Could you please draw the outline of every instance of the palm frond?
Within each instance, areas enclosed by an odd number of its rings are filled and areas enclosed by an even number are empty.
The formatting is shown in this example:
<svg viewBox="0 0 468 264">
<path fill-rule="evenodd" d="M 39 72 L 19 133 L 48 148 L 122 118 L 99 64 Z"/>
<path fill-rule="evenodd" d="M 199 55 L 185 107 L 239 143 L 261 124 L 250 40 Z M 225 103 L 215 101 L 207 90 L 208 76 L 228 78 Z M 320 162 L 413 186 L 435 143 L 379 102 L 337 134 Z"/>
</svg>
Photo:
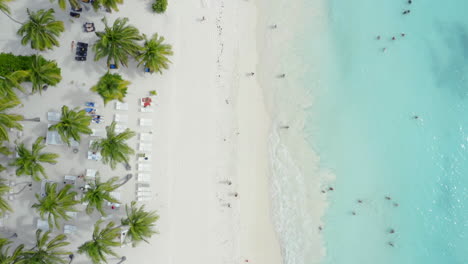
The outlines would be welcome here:
<svg viewBox="0 0 468 264">
<path fill-rule="evenodd" d="M 168 44 L 163 44 L 165 38 L 155 33 L 148 41 L 147 35 L 142 34 L 145 41 L 142 52 L 135 57 L 139 62 L 138 66 L 143 65 L 149 69 L 151 73 L 155 71 L 161 73 L 163 69 L 168 69 L 171 62 L 167 57 L 173 55 L 172 46 Z"/>
<path fill-rule="evenodd" d="M 88 241 L 81 245 L 78 249 L 78 254 L 85 254 L 89 257 L 93 264 L 107 263 L 107 259 L 106 255 L 110 255 L 118 258 L 118 254 L 114 252 L 113 247 L 120 246 L 120 242 L 116 240 L 120 235 L 120 229 L 115 227 L 115 222 L 109 222 L 101 231 L 100 226 L 104 221 L 100 220 L 95 223 L 92 239 Z"/>
<path fill-rule="evenodd" d="M 155 224 L 159 217 L 155 211 L 148 212 L 144 210 L 144 205 L 138 208 L 135 201 L 133 201 L 129 208 L 126 204 L 126 212 L 127 218 L 123 218 L 121 221 L 121 224 L 128 227 L 129 229 L 127 234 L 127 238 L 132 242 L 133 246 L 142 241 L 148 242 L 147 240 L 153 235 L 158 233 L 154 229 Z"/>
<path fill-rule="evenodd" d="M 130 85 L 129 81 L 123 79 L 122 76 L 116 73 L 114 75 L 108 72 L 102 76 L 97 84 L 91 88 L 91 91 L 98 93 L 106 105 L 109 101 L 116 100 L 122 102 L 125 97 L 127 93 L 128 85 Z"/>
<path fill-rule="evenodd" d="M 70 147 L 71 142 L 70 139 L 80 142 L 82 133 L 87 135 L 92 134 L 92 130 L 89 127 L 91 123 L 91 117 L 83 110 L 78 111 L 77 109 L 71 110 L 66 106 L 64 105 L 61 111 L 61 118 L 59 122 L 49 127 L 50 131 L 56 130 L 60 136 L 63 142 L 67 143 Z"/>
</svg>

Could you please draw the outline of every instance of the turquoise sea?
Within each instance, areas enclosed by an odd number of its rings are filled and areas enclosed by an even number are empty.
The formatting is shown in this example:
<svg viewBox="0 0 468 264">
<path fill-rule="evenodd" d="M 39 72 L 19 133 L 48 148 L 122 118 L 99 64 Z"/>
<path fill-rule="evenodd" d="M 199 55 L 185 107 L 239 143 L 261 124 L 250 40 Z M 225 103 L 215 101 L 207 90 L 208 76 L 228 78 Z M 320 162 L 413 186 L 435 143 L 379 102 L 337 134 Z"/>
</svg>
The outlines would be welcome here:
<svg viewBox="0 0 468 264">
<path fill-rule="evenodd" d="M 327 50 L 322 58 L 326 61 L 322 81 L 318 85 L 314 75 L 305 73 L 300 85 L 314 98 L 313 106 L 306 108 L 305 137 L 309 145 L 320 157 L 320 169 L 331 171 L 337 177 L 330 185 L 335 189 L 326 193 L 329 204 L 324 216 L 323 242 L 327 253 L 321 264 L 468 264 L 468 0 L 412 0 L 411 4 L 406 0 L 327 0 L 326 5 L 329 33 L 326 41 L 307 42 L 308 38 L 300 38 L 301 42 L 296 44 L 298 50 L 314 49 L 310 53 L 317 53 L 317 49 Z M 280 231 L 286 264 L 318 263 L 307 259 L 308 251 L 313 250 L 304 243 L 302 248 L 291 249 L 287 244 L 306 239 L 305 235 L 314 235 L 306 229 L 316 230 L 317 225 L 289 226 L 299 231 L 286 235 L 284 225 Z M 302 64 L 314 64 L 316 57 L 304 54 Z M 294 191 L 289 187 L 278 192 Z M 303 5 L 316 0 L 300 1 Z M 402 15 L 403 10 L 410 10 L 410 14 Z M 306 179 L 314 175 L 303 175 Z M 304 31 L 296 34 L 308 34 Z"/>
</svg>

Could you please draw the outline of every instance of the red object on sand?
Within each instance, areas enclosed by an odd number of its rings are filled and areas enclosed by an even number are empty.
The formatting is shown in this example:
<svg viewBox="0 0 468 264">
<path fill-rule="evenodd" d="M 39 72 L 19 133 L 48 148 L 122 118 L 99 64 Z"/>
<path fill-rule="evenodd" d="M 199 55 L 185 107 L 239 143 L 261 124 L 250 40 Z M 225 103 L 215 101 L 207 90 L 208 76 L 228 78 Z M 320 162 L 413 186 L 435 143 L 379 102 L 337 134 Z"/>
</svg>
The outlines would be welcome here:
<svg viewBox="0 0 468 264">
<path fill-rule="evenodd" d="M 142 102 L 145 104 L 143 105 L 144 107 L 151 106 L 152 99 L 148 97 L 144 98 L 142 98 Z"/>
</svg>

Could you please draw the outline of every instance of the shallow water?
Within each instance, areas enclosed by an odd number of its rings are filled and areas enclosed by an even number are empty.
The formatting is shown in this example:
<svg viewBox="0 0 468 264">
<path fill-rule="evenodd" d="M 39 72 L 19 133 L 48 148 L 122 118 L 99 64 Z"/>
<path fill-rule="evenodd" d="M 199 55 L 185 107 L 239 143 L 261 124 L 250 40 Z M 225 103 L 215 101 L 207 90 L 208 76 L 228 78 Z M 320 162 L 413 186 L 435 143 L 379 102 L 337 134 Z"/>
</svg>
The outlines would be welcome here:
<svg viewBox="0 0 468 264">
<path fill-rule="evenodd" d="M 466 13 L 468 1 L 413 0 L 410 6 L 406 0 L 328 0 L 327 4 L 329 32 L 320 39 L 303 37 L 314 30 L 301 25 L 293 51 L 307 52 L 294 63 L 289 62 L 290 67 L 302 68 L 305 72 L 300 80 L 300 88 L 290 85 L 289 89 L 305 89 L 305 93 L 313 95 L 314 105 L 306 109 L 305 138 L 320 157 L 320 168 L 332 171 L 337 178 L 333 185 L 335 191 L 326 193 L 330 203 L 325 216 L 324 244 L 328 254 L 321 263 L 330 264 L 405 263 L 414 264 L 463 264 L 468 262 L 468 151 L 468 19 Z M 277 215 L 287 264 L 316 263 L 308 258 L 308 252 L 314 250 L 304 240 L 316 233 L 317 223 L 309 223 L 301 207 L 302 211 L 291 209 Z M 283 198 L 282 208 L 295 202 L 284 198 L 305 199 L 307 188 L 291 185 L 307 183 L 307 178 L 317 176 L 305 173 L 299 182 L 297 171 L 285 172 L 286 166 L 276 165 L 276 182 L 288 182 L 284 189 L 277 183 L 275 193 Z M 308 66 L 317 64 L 318 52 L 323 60 L 320 79 Z M 407 9 L 411 10 L 409 15 L 401 15 Z M 277 100 L 289 100 L 279 96 Z"/>
</svg>

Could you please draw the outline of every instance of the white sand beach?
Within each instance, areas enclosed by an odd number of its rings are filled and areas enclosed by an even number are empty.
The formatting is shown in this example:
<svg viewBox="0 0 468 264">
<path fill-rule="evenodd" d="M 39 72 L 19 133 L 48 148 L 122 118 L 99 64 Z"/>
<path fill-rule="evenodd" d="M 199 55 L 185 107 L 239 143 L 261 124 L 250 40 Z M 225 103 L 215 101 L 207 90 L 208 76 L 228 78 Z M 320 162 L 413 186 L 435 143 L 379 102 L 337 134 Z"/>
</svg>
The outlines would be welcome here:
<svg viewBox="0 0 468 264">
<path fill-rule="evenodd" d="M 270 208 L 268 153 L 267 143 L 271 125 L 264 103 L 263 95 L 255 75 L 247 77 L 246 73 L 257 71 L 256 19 L 257 11 L 254 1 L 199 0 L 170 2 L 167 12 L 161 15 L 152 14 L 149 0 L 137 1 L 126 0 L 117 13 L 85 11 L 79 19 L 73 19 L 47 0 L 30 1 L 18 0 L 10 4 L 13 16 L 23 22 L 26 17 L 26 8 L 33 10 L 52 7 L 56 8 L 56 17 L 65 23 L 66 30 L 60 37 L 61 47 L 40 54 L 47 58 L 56 60 L 61 68 L 63 80 L 57 87 L 51 87 L 42 95 L 19 95 L 24 106 L 16 110 L 27 118 L 40 117 L 42 122 L 24 122 L 24 136 L 17 139 L 28 143 L 47 133 L 47 111 L 60 111 L 62 105 L 83 108 L 86 101 L 96 101 L 105 123 L 91 125 L 96 129 L 103 129 L 110 124 L 115 114 L 128 115 L 127 127 L 139 133 L 151 132 L 151 176 L 152 200 L 144 202 L 148 209 L 157 210 L 160 217 L 157 227 L 159 234 L 153 236 L 149 244 L 143 243 L 134 248 L 128 245 L 116 251 L 131 264 L 213 264 L 236 263 L 277 264 L 282 263 L 280 246 L 272 222 Z M 117 17 L 128 17 L 130 23 L 149 36 L 156 32 L 172 45 L 174 53 L 171 68 L 162 75 L 145 73 L 131 59 L 128 68 L 123 67 L 115 71 L 131 82 L 126 100 L 129 110 L 116 110 L 114 101 L 104 107 L 101 99 L 89 90 L 106 71 L 105 59 L 93 62 L 94 53 L 89 51 L 87 62 L 76 62 L 70 45 L 72 41 L 87 42 L 91 45 L 96 39 L 95 34 L 82 32 L 83 22 L 95 22 L 97 31 L 104 29 L 101 19 L 104 15 L 111 24 Z M 60 153 L 59 164 L 46 166 L 50 180 L 61 181 L 64 175 L 80 175 L 87 169 L 97 169 L 104 180 L 114 176 L 124 177 L 128 172 L 121 166 L 112 172 L 107 165 L 86 158 L 90 137 L 84 137 L 76 154 L 66 146 L 48 146 L 47 151 Z M 35 200 L 34 193 L 39 191 L 40 183 L 34 183 L 32 191 L 26 192 L 11 202 L 16 211 L 3 221 L 3 232 L 18 232 L 17 242 L 31 246 L 38 215 L 30 207 Z M 36 53 L 27 46 L 20 46 L 20 39 L 15 33 L 20 26 L 2 15 L 0 21 L 3 29 L 0 33 L 0 46 L 3 52 L 11 52 L 18 55 Z M 69 236 L 72 250 L 90 238 L 94 221 L 98 218 L 96 213 L 89 217 L 83 210 L 71 224 L 78 226 L 78 231 Z M 135 199 L 135 183 L 137 163 L 135 155 L 131 161 L 133 179 L 121 188 L 121 203 L 129 203 Z M 154 113 L 141 113 L 139 105 L 140 98 L 147 96 L 150 90 L 156 90 L 159 94 L 153 98 Z M 113 210 L 108 208 L 111 220 L 118 221 L 124 213 L 124 208 Z M 10 179 L 17 182 L 30 181 L 27 177 L 17 178 L 12 167 L 7 173 Z M 152 127 L 139 127 L 138 122 L 140 118 L 152 119 Z M 73 263 L 81 264 L 90 263 L 85 257 L 77 254 Z M 137 150 L 138 135 L 129 142 Z M 109 259 L 109 263 L 116 263 L 119 259 Z"/>
</svg>

